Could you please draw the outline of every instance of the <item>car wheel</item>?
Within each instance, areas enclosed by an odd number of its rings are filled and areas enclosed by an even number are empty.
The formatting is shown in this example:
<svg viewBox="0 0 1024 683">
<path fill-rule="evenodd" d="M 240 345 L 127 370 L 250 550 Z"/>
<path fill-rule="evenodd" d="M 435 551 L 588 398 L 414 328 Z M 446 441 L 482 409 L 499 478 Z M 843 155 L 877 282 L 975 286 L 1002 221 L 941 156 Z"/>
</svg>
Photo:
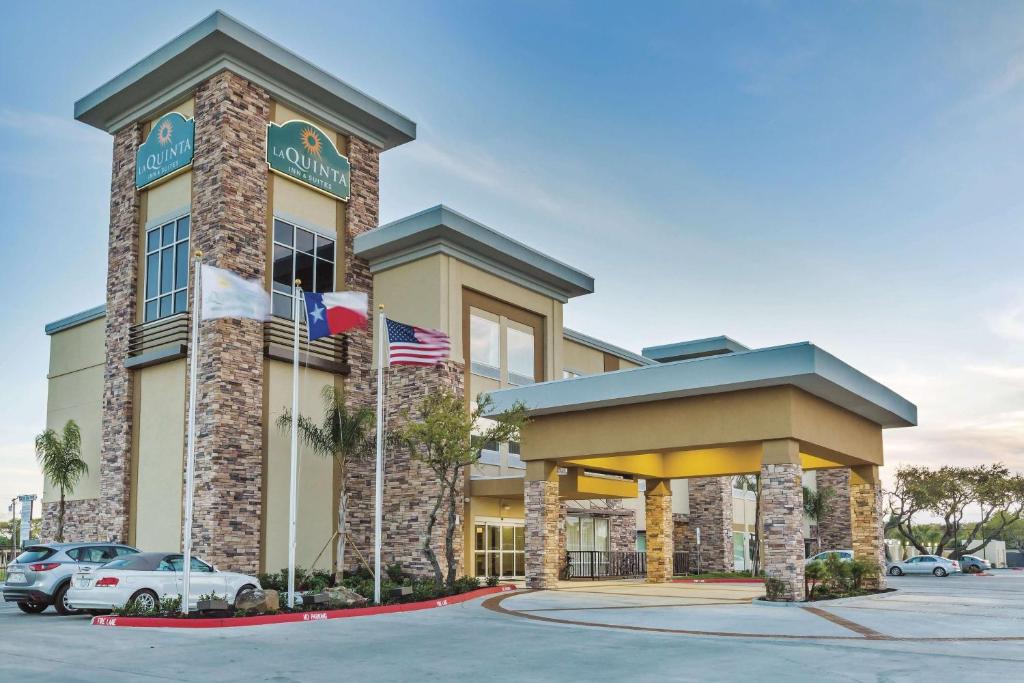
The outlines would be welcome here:
<svg viewBox="0 0 1024 683">
<path fill-rule="evenodd" d="M 947 576 L 947 571 L 941 567 L 938 567 L 933 570 L 933 574 L 938 577 L 943 577 Z"/>
<path fill-rule="evenodd" d="M 237 603 L 239 596 L 246 591 L 255 590 L 257 586 L 250 584 L 246 584 L 241 586 L 237 592 L 235 598 L 235 603 Z"/>
<path fill-rule="evenodd" d="M 129 601 L 141 610 L 150 611 L 155 611 L 159 606 L 159 600 L 157 595 L 154 591 L 147 589 L 143 589 L 133 594 Z"/>
<path fill-rule="evenodd" d="M 20 610 L 28 614 L 37 614 L 43 612 L 47 606 L 45 603 L 39 603 L 28 601 L 19 601 L 17 604 Z"/>
<path fill-rule="evenodd" d="M 972 565 L 967 568 L 968 573 L 977 574 L 981 573 L 982 569 L 978 566 L 976 565 Z"/>
<path fill-rule="evenodd" d="M 54 595 L 54 607 L 57 613 L 63 616 L 81 613 L 80 611 L 73 608 L 67 601 L 67 593 L 70 587 L 70 583 L 66 583 L 59 588 Z"/>
<path fill-rule="evenodd" d="M 904 573 L 903 572 L 900 567 L 896 566 L 892 566 L 889 571 L 889 574 L 893 576 L 900 576 Z"/>
</svg>

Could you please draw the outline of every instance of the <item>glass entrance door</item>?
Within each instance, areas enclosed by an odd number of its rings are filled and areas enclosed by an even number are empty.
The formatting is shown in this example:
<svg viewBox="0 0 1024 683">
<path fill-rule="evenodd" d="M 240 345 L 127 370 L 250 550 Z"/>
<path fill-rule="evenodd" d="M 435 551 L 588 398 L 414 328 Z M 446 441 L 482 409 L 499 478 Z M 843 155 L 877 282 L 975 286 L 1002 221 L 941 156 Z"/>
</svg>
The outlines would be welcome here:
<svg viewBox="0 0 1024 683">
<path fill-rule="evenodd" d="M 474 527 L 475 543 L 475 576 L 495 576 L 508 578 L 523 577 L 525 573 L 525 531 L 523 522 L 503 520 L 499 521 L 482 520 L 478 519 Z"/>
</svg>

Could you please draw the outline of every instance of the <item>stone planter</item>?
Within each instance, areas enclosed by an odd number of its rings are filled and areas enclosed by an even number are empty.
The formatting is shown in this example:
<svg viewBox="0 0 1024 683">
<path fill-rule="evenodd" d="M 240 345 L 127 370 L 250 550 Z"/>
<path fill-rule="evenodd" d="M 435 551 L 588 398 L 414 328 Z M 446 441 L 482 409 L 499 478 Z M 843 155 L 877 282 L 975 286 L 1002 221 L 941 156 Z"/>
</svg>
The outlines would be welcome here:
<svg viewBox="0 0 1024 683">
<path fill-rule="evenodd" d="M 202 599 L 198 601 L 197 607 L 197 611 L 204 612 L 227 611 L 229 608 L 229 604 L 226 599 L 220 598 L 215 598 L 213 599 Z"/>
</svg>

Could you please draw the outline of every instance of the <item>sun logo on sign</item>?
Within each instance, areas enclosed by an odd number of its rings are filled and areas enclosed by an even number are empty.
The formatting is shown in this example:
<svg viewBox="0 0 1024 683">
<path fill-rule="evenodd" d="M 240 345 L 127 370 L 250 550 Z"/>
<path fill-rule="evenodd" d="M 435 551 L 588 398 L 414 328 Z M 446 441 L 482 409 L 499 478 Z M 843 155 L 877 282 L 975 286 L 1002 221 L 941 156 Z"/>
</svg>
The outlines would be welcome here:
<svg viewBox="0 0 1024 683">
<path fill-rule="evenodd" d="M 314 129 L 308 127 L 303 129 L 300 135 L 302 143 L 307 152 L 314 155 L 321 156 L 322 144 L 319 136 Z"/>
<path fill-rule="evenodd" d="M 171 142 L 173 130 L 173 125 L 169 120 L 165 120 L 159 125 L 157 136 L 158 140 L 161 145 L 165 145 Z"/>
</svg>

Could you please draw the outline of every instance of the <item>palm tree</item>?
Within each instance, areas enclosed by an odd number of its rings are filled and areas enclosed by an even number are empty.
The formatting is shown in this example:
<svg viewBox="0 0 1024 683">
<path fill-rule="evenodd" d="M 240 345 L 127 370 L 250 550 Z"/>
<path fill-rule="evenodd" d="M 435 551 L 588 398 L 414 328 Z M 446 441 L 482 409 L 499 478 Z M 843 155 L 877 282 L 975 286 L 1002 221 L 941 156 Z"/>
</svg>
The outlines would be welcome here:
<svg viewBox="0 0 1024 683">
<path fill-rule="evenodd" d="M 833 508 L 832 499 L 835 495 L 835 490 L 831 487 L 824 487 L 817 491 L 804 486 L 803 490 L 804 510 L 807 515 L 815 524 L 815 536 L 817 552 L 822 552 L 821 542 L 820 521 L 831 515 Z"/>
<path fill-rule="evenodd" d="M 356 459 L 365 457 L 373 452 L 375 415 L 373 410 L 366 407 L 351 409 L 345 404 L 344 394 L 332 385 L 325 385 L 321 393 L 324 409 L 319 424 L 302 414 L 298 418 L 298 432 L 303 442 L 319 455 L 335 459 L 340 471 L 339 498 L 336 554 L 337 567 L 334 578 L 339 582 L 343 574 L 346 548 L 348 499 L 346 483 L 348 464 Z M 278 428 L 286 432 L 291 429 L 292 419 L 290 412 L 286 411 L 277 419 Z"/>
<path fill-rule="evenodd" d="M 63 429 L 62 436 L 52 429 L 47 429 L 36 437 L 35 442 L 36 455 L 45 478 L 54 486 L 58 487 L 60 492 L 56 538 L 58 542 L 64 542 L 65 498 L 66 494 L 73 493 L 76 486 L 82 476 L 88 474 L 88 465 L 81 457 L 81 436 L 79 426 L 72 420 L 68 420 Z"/>
</svg>

